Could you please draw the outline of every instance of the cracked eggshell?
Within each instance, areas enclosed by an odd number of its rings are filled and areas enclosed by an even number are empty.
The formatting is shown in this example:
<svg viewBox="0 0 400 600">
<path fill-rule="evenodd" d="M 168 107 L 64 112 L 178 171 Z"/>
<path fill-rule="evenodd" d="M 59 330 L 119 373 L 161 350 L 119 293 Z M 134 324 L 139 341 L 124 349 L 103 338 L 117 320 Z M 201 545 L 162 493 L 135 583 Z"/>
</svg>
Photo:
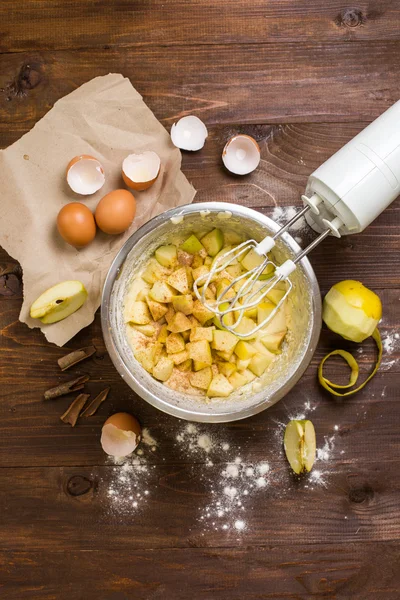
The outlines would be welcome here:
<svg viewBox="0 0 400 600">
<path fill-rule="evenodd" d="M 143 191 L 149 188 L 156 180 L 160 171 L 161 162 L 159 157 L 154 151 L 146 151 L 140 154 L 131 154 L 124 159 L 122 166 L 122 176 L 125 183 L 128 187 L 137 191 Z"/>
<path fill-rule="evenodd" d="M 99 161 L 96 158 L 89 155 L 81 155 L 73 158 L 67 166 L 66 175 L 67 182 L 70 188 L 76 193 L 82 195 L 91 195 L 101 189 L 105 182 L 105 176 L 103 167 Z"/>
<path fill-rule="evenodd" d="M 141 426 L 135 417 L 127 413 L 116 413 L 107 419 L 103 426 L 101 436 L 101 445 L 105 453 L 114 457 L 125 457 L 132 453 L 138 445 L 141 439 Z"/>
<path fill-rule="evenodd" d="M 242 134 L 239 134 L 229 139 L 224 148 L 222 155 L 222 159 L 225 166 L 231 173 L 238 175 L 245 175 L 250 173 L 258 167 L 260 160 L 260 149 L 255 139 L 250 136 Z"/>
<path fill-rule="evenodd" d="M 207 128 L 204 123 L 196 116 L 187 116 L 180 119 L 177 123 L 173 124 L 170 133 L 173 144 L 180 149 L 190 151 L 196 151 L 202 149 L 208 134 Z"/>
</svg>

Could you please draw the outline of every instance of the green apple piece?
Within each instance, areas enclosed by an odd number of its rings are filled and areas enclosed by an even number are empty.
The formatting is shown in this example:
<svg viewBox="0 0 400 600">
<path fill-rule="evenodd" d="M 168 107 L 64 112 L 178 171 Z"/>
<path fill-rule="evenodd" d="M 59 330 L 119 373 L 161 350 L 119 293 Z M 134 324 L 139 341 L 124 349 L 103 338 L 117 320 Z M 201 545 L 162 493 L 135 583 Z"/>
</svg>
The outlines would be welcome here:
<svg viewBox="0 0 400 600">
<path fill-rule="evenodd" d="M 152 373 L 155 378 L 163 382 L 167 381 L 171 375 L 173 370 L 174 364 L 172 359 L 168 357 L 161 357 L 157 364 L 153 368 Z"/>
<path fill-rule="evenodd" d="M 211 257 L 207 256 L 204 260 L 204 266 L 212 267 L 211 266 L 213 262 L 213 259 Z"/>
<path fill-rule="evenodd" d="M 203 293 L 204 290 L 205 294 L 205 299 L 208 300 L 215 301 L 216 297 L 215 293 L 213 291 L 210 286 L 205 287 L 204 285 L 197 288 L 200 295 L 201 297 Z M 197 297 L 195 293 L 193 293 L 193 297 L 195 298 Z"/>
<path fill-rule="evenodd" d="M 132 327 L 144 335 L 148 337 L 152 337 L 155 333 L 155 331 L 156 331 L 154 326 L 150 324 L 144 325 L 140 325 L 132 324 Z"/>
<path fill-rule="evenodd" d="M 311 471 L 315 460 L 316 448 L 316 439 L 314 426 L 310 420 L 291 420 L 286 427 L 284 437 L 284 447 L 287 459 L 293 471 L 297 474 L 307 471 Z"/>
<path fill-rule="evenodd" d="M 78 310 L 84 303 L 88 295 L 86 288 L 80 281 L 72 280 L 68 280 L 55 285 L 48 289 L 39 296 L 32 304 L 30 310 L 30 317 L 40 319 L 42 323 L 48 324 L 57 322 L 62 320 Z"/>
<path fill-rule="evenodd" d="M 258 353 L 252 357 L 248 368 L 257 376 L 261 376 L 265 371 L 274 359 L 276 357 L 272 353 L 264 354 Z"/>
<path fill-rule="evenodd" d="M 256 253 L 255 249 L 252 248 L 241 260 L 242 267 L 246 270 L 249 271 L 258 267 L 265 261 L 266 256 L 260 256 Z M 271 264 L 267 264 L 267 265 L 259 277 L 260 281 L 271 277 L 274 271 L 274 266 Z"/>
<path fill-rule="evenodd" d="M 229 275 L 233 278 L 236 278 L 242 274 L 242 269 L 239 263 L 235 264 L 231 264 L 227 266 L 225 270 L 226 270 Z"/>
<path fill-rule="evenodd" d="M 189 351 L 185 350 L 184 351 L 172 354 L 170 356 L 174 363 L 174 365 L 179 365 L 189 360 L 188 352 Z"/>
<path fill-rule="evenodd" d="M 193 370 L 196 372 L 205 368 L 210 365 L 207 363 L 202 363 L 204 362 L 194 360 L 193 363 Z"/>
<path fill-rule="evenodd" d="M 247 380 L 245 376 L 238 372 L 234 372 L 227 378 L 234 389 L 237 389 L 243 386 L 247 383 Z"/>
<path fill-rule="evenodd" d="M 219 253 L 222 248 L 224 244 L 224 237 L 222 231 L 219 229 L 214 229 L 204 236 L 201 241 L 202 244 L 210 257 L 215 257 Z"/>
<path fill-rule="evenodd" d="M 193 342 L 204 340 L 209 341 L 207 342 L 212 342 L 213 338 L 213 332 L 216 328 L 212 326 L 210 327 L 196 327 L 191 330 L 190 335 L 190 341 Z"/>
<path fill-rule="evenodd" d="M 232 246 L 226 245 L 215 255 L 212 261 L 213 266 L 218 259 L 219 265 L 220 266 L 224 265 L 224 260 L 219 260 L 220 258 L 225 256 L 226 254 L 232 250 Z M 239 264 L 237 260 L 233 254 L 228 257 L 227 257 L 225 262 L 229 260 L 229 264 L 236 266 Z"/>
<path fill-rule="evenodd" d="M 181 334 L 177 333 L 170 333 L 166 339 L 166 348 L 167 354 L 172 354 L 184 351 L 185 349 L 185 342 Z"/>
<path fill-rule="evenodd" d="M 145 300 L 144 296 L 147 296 L 150 288 L 149 284 L 144 281 L 141 277 L 136 277 L 132 282 L 129 288 L 128 292 L 125 297 L 124 304 L 124 318 L 125 322 L 129 322 L 129 318 L 131 313 L 131 309 L 132 303 L 138 300 Z"/>
<path fill-rule="evenodd" d="M 190 254 L 195 254 L 199 252 L 203 249 L 203 245 L 199 240 L 193 233 L 192 235 L 181 244 L 181 249 Z"/>
<path fill-rule="evenodd" d="M 226 377 L 222 373 L 214 376 L 207 390 L 207 397 L 228 397 L 234 388 Z"/>
<path fill-rule="evenodd" d="M 274 288 L 267 293 L 267 297 L 270 301 L 276 305 L 278 305 L 281 300 L 282 300 L 286 293 L 286 290 L 282 290 Z"/>
<path fill-rule="evenodd" d="M 220 362 L 222 363 L 218 363 L 218 368 L 220 373 L 224 375 L 229 379 L 230 376 L 235 373 L 237 369 L 236 365 L 230 362 Z"/>
<path fill-rule="evenodd" d="M 187 294 L 190 290 L 187 268 L 182 266 L 172 273 L 167 279 L 167 283 L 182 294 Z"/>
<path fill-rule="evenodd" d="M 190 384 L 194 387 L 201 389 L 207 390 L 209 387 L 212 380 L 212 371 L 211 367 L 206 367 L 198 371 L 190 374 L 189 377 Z"/>
<path fill-rule="evenodd" d="M 257 323 L 260 324 L 264 322 L 270 315 L 276 307 L 276 305 L 272 302 L 268 300 L 266 301 L 260 302 L 257 307 Z"/>
<path fill-rule="evenodd" d="M 233 354 L 233 350 L 229 351 L 215 351 L 217 356 L 225 361 L 230 361 Z"/>
<path fill-rule="evenodd" d="M 217 298 L 220 298 L 220 301 L 225 301 L 234 298 L 236 294 L 236 292 L 231 287 L 228 291 L 228 287 L 231 283 L 230 279 L 225 278 L 224 278 L 217 280 L 216 287 L 216 294 Z"/>
<path fill-rule="evenodd" d="M 191 327 L 192 329 L 200 327 L 200 323 L 192 314 L 188 316 L 188 318 L 191 324 Z"/>
<path fill-rule="evenodd" d="M 251 358 L 245 359 L 240 359 L 238 358 L 236 362 L 236 364 L 238 371 L 243 371 L 248 368 L 249 364 L 250 364 Z"/>
<path fill-rule="evenodd" d="M 245 341 L 241 340 L 237 343 L 237 344 L 234 351 L 238 358 L 245 361 L 252 358 L 257 352 L 257 351 L 252 345 Z"/>
<path fill-rule="evenodd" d="M 157 321 L 163 317 L 164 317 L 167 312 L 168 308 L 163 304 L 154 300 L 148 296 L 146 298 L 146 302 L 150 311 L 152 317 L 154 321 Z"/>
<path fill-rule="evenodd" d="M 214 313 L 204 307 L 204 306 L 198 299 L 194 301 L 193 306 L 193 316 L 198 320 L 201 325 L 203 325 L 212 318 L 213 318 L 214 314 Z"/>
<path fill-rule="evenodd" d="M 137 301 L 132 303 L 131 308 L 131 313 L 129 317 L 129 322 L 141 325 L 145 325 L 149 324 L 151 320 L 151 316 L 146 302 L 142 301 Z"/>
<path fill-rule="evenodd" d="M 260 337 L 265 337 L 263 336 L 268 335 L 282 332 L 287 330 L 286 319 L 286 315 L 285 306 L 283 305 L 276 313 L 272 318 L 260 332 Z"/>
<path fill-rule="evenodd" d="M 173 296 L 172 301 L 173 306 L 176 312 L 181 312 L 187 315 L 191 314 L 193 310 L 193 299 L 191 294 L 186 294 L 179 296 Z"/>
<path fill-rule="evenodd" d="M 163 266 L 169 268 L 173 268 L 177 263 L 177 249 L 175 245 L 165 245 L 159 247 L 155 252 L 155 257 L 158 262 Z"/>
<path fill-rule="evenodd" d="M 201 340 L 196 342 L 191 342 L 187 344 L 187 348 L 189 352 L 189 358 L 195 361 L 203 363 L 206 366 L 210 366 L 212 363 L 212 356 L 209 342 L 205 340 Z"/>
<path fill-rule="evenodd" d="M 174 292 L 170 286 L 164 281 L 156 281 L 153 285 L 149 293 L 150 298 L 153 300 L 160 303 L 167 303 L 171 302 L 174 296 Z"/>
<path fill-rule="evenodd" d="M 211 345 L 214 350 L 223 351 L 223 352 L 232 353 L 235 347 L 238 342 L 238 338 L 232 333 L 228 331 L 223 331 L 218 329 L 213 331 L 213 340 Z"/>
<path fill-rule="evenodd" d="M 200 255 L 196 254 L 197 255 L 192 256 L 192 264 L 189 266 L 191 266 L 193 270 L 201 266 L 203 266 L 204 262 L 204 260 Z"/>
<path fill-rule="evenodd" d="M 228 230 L 224 230 L 224 241 L 226 245 L 230 245 L 234 246 L 235 245 L 240 244 L 244 241 L 243 236 L 232 230 L 226 229 Z"/>
<path fill-rule="evenodd" d="M 244 315 L 241 321 L 237 327 L 235 327 L 235 333 L 238 333 L 246 335 L 245 339 L 248 340 L 248 339 L 252 339 L 256 337 L 257 333 L 250 333 L 256 326 L 255 322 L 251 319 L 245 316 Z"/>
<path fill-rule="evenodd" d="M 134 353 L 135 357 L 145 370 L 151 373 L 153 369 L 155 362 L 155 358 L 156 344 L 149 344 L 148 346 L 141 348 L 137 348 Z"/>
<path fill-rule="evenodd" d="M 143 280 L 149 284 L 153 284 L 157 281 L 165 280 L 170 274 L 171 270 L 161 265 L 155 258 L 151 258 L 147 264 L 145 270 L 141 276 Z"/>
<path fill-rule="evenodd" d="M 161 327 L 158 334 L 157 341 L 160 343 L 165 344 L 169 334 L 167 327 L 167 325 L 163 324 Z"/>
<path fill-rule="evenodd" d="M 187 316 L 180 312 L 176 312 L 170 323 L 167 326 L 168 330 L 175 333 L 180 333 L 191 329 L 192 325 Z"/>
<path fill-rule="evenodd" d="M 177 369 L 182 372 L 190 372 L 192 369 L 192 361 L 193 360 L 189 359 L 187 360 L 176 366 Z"/>
<path fill-rule="evenodd" d="M 276 352 L 279 350 L 283 340 L 286 334 L 286 331 L 282 331 L 274 334 L 269 334 L 261 337 L 261 341 L 267 350 L 272 352 Z"/>
</svg>

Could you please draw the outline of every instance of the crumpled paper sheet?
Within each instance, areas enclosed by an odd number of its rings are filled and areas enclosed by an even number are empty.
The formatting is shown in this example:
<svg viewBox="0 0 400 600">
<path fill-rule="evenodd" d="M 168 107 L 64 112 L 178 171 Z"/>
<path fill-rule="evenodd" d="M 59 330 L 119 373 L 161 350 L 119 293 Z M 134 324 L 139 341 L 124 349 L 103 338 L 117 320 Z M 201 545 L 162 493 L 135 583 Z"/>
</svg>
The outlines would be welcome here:
<svg viewBox="0 0 400 600">
<path fill-rule="evenodd" d="M 100 303 L 103 284 L 111 262 L 124 241 L 138 228 L 151 218 L 171 208 L 192 202 L 195 191 L 181 171 L 181 153 L 173 145 L 167 132 L 143 101 L 128 79 L 118 73 L 93 79 L 62 99 L 21 139 L 0 153 L 0 184 L 1 194 L 0 245 L 21 264 L 23 271 L 24 299 L 19 319 L 31 328 L 40 327 L 49 342 L 62 346 L 84 327 L 90 324 Z M 95 240 L 85 248 L 78 250 L 65 243 L 56 230 L 56 218 L 59 211 L 67 202 L 76 201 L 84 202 L 93 212 L 100 198 L 116 188 L 125 188 L 121 175 L 122 160 L 129 154 L 153 149 L 160 156 L 162 165 L 161 172 L 154 185 L 145 192 L 134 192 L 137 203 L 137 213 L 132 226 L 123 235 L 111 236 L 98 231 Z M 90 294 L 82 308 L 66 319 L 55 324 L 45 325 L 29 316 L 29 310 L 32 303 L 42 292 L 59 282 L 73 279 L 82 281 Z M 78 196 L 67 186 L 65 175 L 66 166 L 71 158 L 81 154 L 93 155 L 101 161 L 106 173 L 106 181 L 102 189 L 92 196 Z"/>
</svg>

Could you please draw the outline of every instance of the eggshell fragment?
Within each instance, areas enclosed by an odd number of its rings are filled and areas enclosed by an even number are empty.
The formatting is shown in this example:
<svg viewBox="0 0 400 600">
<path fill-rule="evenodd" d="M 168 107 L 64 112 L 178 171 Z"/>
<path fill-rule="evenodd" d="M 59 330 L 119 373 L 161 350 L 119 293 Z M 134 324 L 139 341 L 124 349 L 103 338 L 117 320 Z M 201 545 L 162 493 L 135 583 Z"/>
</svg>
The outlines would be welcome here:
<svg viewBox="0 0 400 600">
<path fill-rule="evenodd" d="M 68 164 L 66 173 L 67 183 L 73 191 L 81 195 L 89 195 L 98 191 L 105 184 L 105 176 L 103 167 L 97 159 L 89 155 L 81 155 L 73 158 Z"/>
<path fill-rule="evenodd" d="M 140 154 L 131 154 L 124 159 L 122 167 L 122 176 L 125 183 L 128 187 L 137 191 L 142 191 L 148 189 L 156 180 L 159 174 L 161 162 L 159 156 L 154 152 L 150 151 L 146 151 Z"/>
<path fill-rule="evenodd" d="M 256 169 L 260 161 L 260 149 L 255 139 L 250 136 L 242 134 L 239 134 L 229 139 L 224 148 L 222 158 L 225 167 L 231 172 L 238 175 L 245 175 L 250 173 Z"/>
<path fill-rule="evenodd" d="M 141 439 L 141 426 L 135 417 L 127 413 L 116 413 L 107 419 L 103 425 L 101 437 L 101 444 L 103 449 L 108 455 L 116 457 L 123 457 L 129 455 L 135 450 Z"/>
<path fill-rule="evenodd" d="M 57 218 L 57 224 L 58 232 L 65 241 L 71 245 L 78 248 L 88 245 L 94 238 L 96 234 L 96 226 L 93 214 L 87 206 L 78 202 L 73 202 L 64 206 L 59 212 Z"/>
<path fill-rule="evenodd" d="M 101 199 L 96 208 L 95 213 L 96 222 L 99 228 L 104 232 L 108 234 L 119 234 L 125 231 L 131 224 L 134 218 L 136 211 L 136 202 L 132 193 L 124 189 L 119 189 L 109 193 Z"/>
<path fill-rule="evenodd" d="M 173 144 L 180 149 L 191 151 L 196 151 L 202 149 L 208 134 L 207 128 L 204 123 L 196 116 L 187 116 L 180 119 L 177 123 L 173 124 L 170 133 Z"/>
</svg>

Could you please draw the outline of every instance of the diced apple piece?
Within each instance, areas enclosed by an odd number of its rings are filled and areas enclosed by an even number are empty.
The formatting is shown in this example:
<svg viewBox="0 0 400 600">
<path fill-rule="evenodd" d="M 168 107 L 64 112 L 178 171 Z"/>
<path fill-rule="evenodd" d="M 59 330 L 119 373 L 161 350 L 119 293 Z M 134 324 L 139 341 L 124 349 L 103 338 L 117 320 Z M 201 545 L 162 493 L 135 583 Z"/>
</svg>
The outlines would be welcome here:
<svg viewBox="0 0 400 600">
<path fill-rule="evenodd" d="M 234 388 L 226 377 L 221 374 L 217 374 L 219 375 L 214 376 L 208 388 L 207 393 L 207 397 L 228 397 Z"/>
<path fill-rule="evenodd" d="M 167 279 L 167 283 L 182 294 L 186 294 L 189 293 L 190 289 L 188 278 L 187 268 L 181 267 L 172 273 Z"/>
<path fill-rule="evenodd" d="M 232 287 L 228 291 L 228 287 L 231 283 L 231 281 L 225 278 L 219 279 L 216 285 L 216 293 L 217 299 L 218 297 L 220 301 L 225 301 L 234 298 L 236 294 Z"/>
<path fill-rule="evenodd" d="M 213 332 L 215 328 L 215 327 L 211 326 L 213 327 L 196 327 L 191 330 L 190 337 L 190 341 L 193 342 L 198 341 L 205 340 L 209 342 L 212 342 L 213 338 Z"/>
<path fill-rule="evenodd" d="M 192 369 L 192 361 L 193 360 L 189 359 L 187 360 L 176 366 L 177 369 L 182 372 L 190 372 Z"/>
<path fill-rule="evenodd" d="M 170 274 L 171 270 L 164 267 L 154 258 L 151 258 L 148 263 L 145 270 L 141 276 L 144 281 L 150 284 L 154 284 L 157 281 L 161 281 L 166 279 Z"/>
<path fill-rule="evenodd" d="M 192 328 L 200 327 L 200 323 L 193 315 L 189 315 L 188 318 L 191 324 L 191 328 L 194 329 Z"/>
<path fill-rule="evenodd" d="M 185 342 L 181 334 L 177 333 L 170 333 L 166 339 L 166 350 L 168 354 L 172 354 L 184 351 L 185 349 Z"/>
<path fill-rule="evenodd" d="M 195 361 L 205 363 L 206 367 L 207 366 L 212 364 L 212 358 L 210 346 L 209 342 L 205 340 L 201 340 L 196 342 L 191 342 L 187 344 L 187 348 L 189 352 L 189 358 Z"/>
<path fill-rule="evenodd" d="M 211 365 L 212 375 L 214 377 L 218 375 L 219 373 L 218 365 L 214 363 L 214 364 Z"/>
<path fill-rule="evenodd" d="M 243 371 L 248 368 L 249 364 L 250 364 L 251 358 L 247 359 L 237 359 L 236 364 L 238 371 Z"/>
<path fill-rule="evenodd" d="M 212 372 L 211 367 L 206 367 L 198 371 L 190 374 L 189 380 L 192 386 L 198 388 L 207 390 L 209 387 L 212 380 Z"/>
<path fill-rule="evenodd" d="M 241 387 L 247 383 L 247 381 L 246 377 L 241 374 L 242 373 L 235 372 L 234 373 L 230 375 L 228 379 L 234 389 L 237 389 Z"/>
<path fill-rule="evenodd" d="M 261 338 L 261 341 L 268 350 L 272 352 L 277 352 L 279 349 L 286 334 L 286 330 L 278 333 L 266 335 Z"/>
<path fill-rule="evenodd" d="M 286 321 L 286 314 L 284 304 L 277 312 L 267 325 L 263 327 L 260 333 L 261 337 L 263 337 L 266 335 L 278 333 L 287 330 Z"/>
<path fill-rule="evenodd" d="M 214 324 L 218 329 L 226 331 L 226 326 L 232 326 L 235 320 L 233 312 L 229 312 L 222 316 L 221 318 L 214 314 L 213 321 Z M 219 310 L 223 311 L 229 308 L 229 304 L 230 303 L 226 302 L 219 305 Z"/>
<path fill-rule="evenodd" d="M 154 321 L 157 321 L 163 317 L 167 312 L 168 308 L 163 304 L 152 299 L 151 297 L 147 296 L 146 299 L 147 304 L 151 314 Z"/>
<path fill-rule="evenodd" d="M 216 296 L 212 289 L 210 285 L 209 285 L 205 287 L 204 285 L 197 288 L 200 295 L 201 297 L 203 293 L 204 290 L 205 294 L 205 299 L 208 300 L 215 301 L 216 297 Z M 192 292 L 194 298 L 198 298 L 194 291 L 193 294 Z"/>
<path fill-rule="evenodd" d="M 163 266 L 169 268 L 173 268 L 177 263 L 177 249 L 175 245 L 165 245 L 159 247 L 155 252 L 155 257 L 158 262 Z"/>
<path fill-rule="evenodd" d="M 240 373 L 246 379 L 246 383 L 249 383 L 253 381 L 256 377 L 257 376 L 248 369 L 246 369 Z"/>
<path fill-rule="evenodd" d="M 236 264 L 231 264 L 226 267 L 226 270 L 232 278 L 236 278 L 240 276 L 242 273 L 242 269 L 240 264 L 238 263 Z"/>
<path fill-rule="evenodd" d="M 153 300 L 160 303 L 167 303 L 171 302 L 174 296 L 174 292 L 170 286 L 166 282 L 162 281 L 156 281 L 153 285 L 149 293 L 150 298 Z"/>
<path fill-rule="evenodd" d="M 139 291 L 136 298 L 137 301 L 146 301 L 149 293 L 149 290 L 147 289 L 143 289 Z"/>
<path fill-rule="evenodd" d="M 167 381 L 171 375 L 173 370 L 174 364 L 173 360 L 168 357 L 162 357 L 153 368 L 152 373 L 155 378 L 163 382 Z"/>
<path fill-rule="evenodd" d="M 186 343 L 187 342 L 190 340 L 190 334 L 191 330 L 186 330 L 182 332 L 181 333 L 181 334 Z"/>
<path fill-rule="evenodd" d="M 166 313 L 165 314 L 165 318 L 167 323 L 170 324 L 175 315 L 175 312 L 172 306 L 173 305 L 169 305 Z"/>
<path fill-rule="evenodd" d="M 276 305 L 280 304 L 279 303 L 285 295 L 286 294 L 286 290 L 281 290 L 274 287 L 273 289 L 268 292 L 267 297 L 270 301 Z"/>
<path fill-rule="evenodd" d="M 87 298 L 88 294 L 86 288 L 80 281 L 74 280 L 68 280 L 57 284 L 43 292 L 32 304 L 30 310 L 30 316 L 36 319 L 40 319 L 42 323 L 49 324 L 63 320 L 78 310 L 83 305 Z"/>
<path fill-rule="evenodd" d="M 254 333 L 250 333 L 256 326 L 255 322 L 251 319 L 245 316 L 244 316 L 241 321 L 237 327 L 235 327 L 235 333 L 240 333 L 246 335 L 246 340 L 251 339 L 252 339 L 258 334 Z"/>
<path fill-rule="evenodd" d="M 176 312 L 170 323 L 167 326 L 168 330 L 175 333 L 180 333 L 187 330 L 191 329 L 191 323 L 186 315 L 180 312 Z"/>
<path fill-rule="evenodd" d="M 242 267 L 246 270 L 249 271 L 258 267 L 265 261 L 266 257 L 258 255 L 254 249 L 252 248 L 241 260 Z M 274 271 L 274 267 L 272 264 L 268 264 L 259 277 L 260 280 L 266 279 L 270 277 Z"/>
<path fill-rule="evenodd" d="M 260 324 L 267 319 L 272 312 L 276 308 L 275 304 L 267 300 L 267 301 L 260 302 L 257 307 L 257 323 Z"/>
<path fill-rule="evenodd" d="M 235 335 L 228 331 L 214 330 L 213 335 L 212 348 L 216 350 L 225 352 L 232 353 L 238 341 L 238 339 Z"/>
<path fill-rule="evenodd" d="M 194 281 L 201 280 L 198 282 L 202 285 L 201 286 L 205 284 L 210 271 L 210 267 L 203 265 L 200 266 L 192 269 L 192 274 Z"/>
<path fill-rule="evenodd" d="M 156 331 L 154 326 L 150 324 L 144 325 L 140 325 L 132 324 L 132 327 L 144 335 L 148 337 L 152 337 L 155 333 L 155 331 Z"/>
<path fill-rule="evenodd" d="M 154 358 L 153 362 L 155 366 L 159 360 L 162 357 L 167 357 L 167 353 L 166 352 L 163 344 L 157 341 L 154 345 Z"/>
<path fill-rule="evenodd" d="M 176 312 L 181 312 L 187 315 L 191 314 L 193 310 L 193 299 L 191 294 L 186 294 L 179 296 L 173 296 L 172 301 L 173 306 Z"/>
<path fill-rule="evenodd" d="M 193 363 L 193 370 L 196 372 L 209 366 L 209 364 L 207 363 L 202 363 L 204 362 L 194 360 Z"/>
<path fill-rule="evenodd" d="M 238 358 L 245 361 L 252 358 L 256 353 L 257 351 L 252 345 L 245 341 L 241 340 L 237 343 L 237 344 L 234 351 Z"/>
<path fill-rule="evenodd" d="M 210 257 L 215 257 L 222 248 L 224 244 L 224 237 L 222 231 L 219 229 L 214 229 L 202 238 L 201 242 Z"/>
<path fill-rule="evenodd" d="M 181 249 L 178 249 L 177 256 L 177 260 L 179 265 L 185 266 L 192 266 L 193 262 L 194 256 L 186 252 Z"/>
<path fill-rule="evenodd" d="M 237 368 L 235 364 L 228 362 L 220 362 L 222 363 L 218 363 L 218 366 L 219 372 L 229 378 L 232 374 L 236 372 Z"/>
<path fill-rule="evenodd" d="M 236 245 L 240 244 L 244 241 L 243 236 L 232 230 L 230 230 L 226 229 L 225 231 L 224 229 L 224 241 L 226 245 Z"/>
<path fill-rule="evenodd" d="M 190 254 L 195 254 L 199 252 L 203 249 L 203 245 L 199 240 L 193 233 L 191 236 L 182 243 L 181 247 L 184 251 L 189 253 Z"/>
<path fill-rule="evenodd" d="M 179 365 L 183 363 L 188 360 L 189 360 L 188 352 L 189 351 L 185 350 L 184 351 L 172 354 L 170 356 L 174 363 L 174 365 Z"/>
<path fill-rule="evenodd" d="M 218 358 L 221 358 L 225 361 L 230 361 L 231 358 L 233 354 L 233 351 L 216 351 L 216 356 L 218 356 Z"/>
<path fill-rule="evenodd" d="M 142 301 L 137 301 L 132 303 L 131 308 L 131 313 L 129 317 L 129 322 L 136 324 L 143 325 L 150 323 L 151 317 L 148 307 L 146 303 Z"/>
<path fill-rule="evenodd" d="M 155 349 L 155 344 L 150 344 L 143 348 L 137 348 L 134 353 L 135 357 L 142 366 L 146 370 L 151 373 L 154 365 L 155 352 L 156 348 Z"/>
<path fill-rule="evenodd" d="M 215 314 L 206 308 L 204 306 L 199 300 L 195 300 L 194 304 L 193 305 L 193 316 L 198 320 L 201 325 L 203 325 L 212 318 Z"/>
<path fill-rule="evenodd" d="M 162 325 L 159 331 L 157 341 L 160 343 L 165 344 L 169 334 L 166 324 Z"/>
<path fill-rule="evenodd" d="M 211 267 L 213 260 L 211 257 L 207 256 L 204 260 L 204 263 L 202 263 L 206 266 Z"/>
<path fill-rule="evenodd" d="M 204 260 L 199 254 L 195 254 L 197 255 L 191 256 L 192 260 L 192 264 L 190 264 L 193 270 L 203 265 L 204 264 Z"/>
<path fill-rule="evenodd" d="M 269 355 L 259 353 L 252 357 L 248 369 L 253 372 L 257 376 L 261 376 L 272 362 L 275 358 L 273 354 L 269 352 Z"/>
</svg>

